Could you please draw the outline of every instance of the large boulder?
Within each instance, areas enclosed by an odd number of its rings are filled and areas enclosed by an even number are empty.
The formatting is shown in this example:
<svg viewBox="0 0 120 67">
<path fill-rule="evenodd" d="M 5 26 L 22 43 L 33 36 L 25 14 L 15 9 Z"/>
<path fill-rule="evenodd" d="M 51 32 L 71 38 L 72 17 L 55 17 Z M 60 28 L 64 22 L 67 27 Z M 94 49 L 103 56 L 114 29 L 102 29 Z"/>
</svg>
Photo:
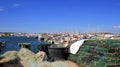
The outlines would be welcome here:
<svg viewBox="0 0 120 67">
<path fill-rule="evenodd" d="M 20 60 L 21 61 L 25 61 L 34 62 L 36 60 L 35 55 L 35 54 L 28 49 L 24 48 L 21 48 L 19 52 L 18 51 L 18 56 Z"/>
<path fill-rule="evenodd" d="M 39 62 L 46 61 L 47 60 L 47 56 L 45 52 L 41 51 L 39 51 L 39 52 L 35 54 L 36 61 Z"/>
<path fill-rule="evenodd" d="M 46 52 L 40 51 L 39 52 L 35 54 L 28 49 L 24 48 L 23 48 L 18 52 L 18 56 L 21 62 L 22 61 L 35 62 L 41 62 L 46 60 L 47 56 L 45 53 Z"/>
<path fill-rule="evenodd" d="M 17 57 L 18 59 L 17 54 L 19 52 L 15 51 L 7 51 L 7 52 L 1 55 L 0 56 L 0 63 L 7 63 L 5 62 L 12 63 L 17 63 Z"/>
</svg>

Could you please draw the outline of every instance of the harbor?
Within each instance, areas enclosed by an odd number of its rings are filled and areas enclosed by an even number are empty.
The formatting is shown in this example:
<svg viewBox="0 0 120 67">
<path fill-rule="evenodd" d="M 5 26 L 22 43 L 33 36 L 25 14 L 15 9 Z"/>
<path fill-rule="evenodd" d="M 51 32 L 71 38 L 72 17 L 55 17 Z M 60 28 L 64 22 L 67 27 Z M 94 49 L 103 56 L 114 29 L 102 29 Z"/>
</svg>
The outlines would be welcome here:
<svg viewBox="0 0 120 67">
<path fill-rule="evenodd" d="M 0 67 L 120 67 L 120 0 L 0 0 Z"/>
<path fill-rule="evenodd" d="M 42 57 L 38 59 L 40 60 L 33 60 L 37 62 L 42 62 L 47 61 L 48 63 L 51 62 L 62 61 L 66 61 L 75 64 L 75 66 L 81 67 L 86 66 L 100 67 L 107 66 L 105 67 L 114 66 L 119 66 L 120 61 L 119 57 L 120 41 L 119 39 L 108 39 L 108 37 L 103 39 L 93 39 L 89 37 L 86 37 L 89 35 L 80 35 L 83 37 L 78 38 L 78 36 L 73 36 L 73 38 L 71 37 L 67 34 L 62 35 L 58 34 L 51 34 L 47 35 L 45 34 L 41 34 L 41 37 L 40 35 L 36 37 L 37 36 L 32 36 L 28 38 L 29 37 L 23 36 L 4 36 L 0 37 L 1 40 L 5 42 L 6 45 L 1 49 L 1 57 L 5 54 L 10 52 L 11 54 L 13 50 L 14 51 L 16 52 L 12 55 L 14 56 L 14 54 L 19 57 L 22 59 L 23 59 L 21 54 L 20 53 L 20 57 L 18 54 L 19 52 L 23 54 L 27 57 L 26 58 L 30 56 L 36 57 L 37 53 L 40 56 Z M 27 55 L 24 51 L 31 54 L 31 53 L 34 55 Z M 7 61 L 4 63 L 8 62 L 10 62 L 12 61 Z M 17 63 L 18 62 L 13 63 L 13 60 L 12 63 L 13 64 Z M 100 63 L 103 62 L 107 64 Z M 1 62 L 3 62 L 2 60 L 1 58 Z M 27 49 L 22 49 L 25 48 Z M 27 61 L 29 60 L 24 60 Z M 23 61 L 22 63 L 24 64 Z M 62 37 L 62 41 L 61 39 Z M 76 44 L 76 48 L 75 46 Z M 70 39 L 71 38 L 73 39 Z M 17 52 L 17 55 L 16 54 Z M 111 55 L 113 56 L 110 56 Z M 97 59 L 98 58 L 100 59 Z M 96 63 L 98 64 L 95 64 Z"/>
</svg>

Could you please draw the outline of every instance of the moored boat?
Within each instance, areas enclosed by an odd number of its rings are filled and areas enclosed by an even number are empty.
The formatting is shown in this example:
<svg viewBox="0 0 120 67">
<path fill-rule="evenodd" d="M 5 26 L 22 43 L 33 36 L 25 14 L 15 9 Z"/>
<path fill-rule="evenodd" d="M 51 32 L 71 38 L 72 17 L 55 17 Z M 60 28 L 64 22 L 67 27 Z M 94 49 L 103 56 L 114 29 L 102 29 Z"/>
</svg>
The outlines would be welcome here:
<svg viewBox="0 0 120 67">
<path fill-rule="evenodd" d="M 4 46 L 5 48 L 5 42 L 0 42 L 0 52 Z"/>
<path fill-rule="evenodd" d="M 0 47 L 5 47 L 5 42 L 0 42 Z"/>
</svg>

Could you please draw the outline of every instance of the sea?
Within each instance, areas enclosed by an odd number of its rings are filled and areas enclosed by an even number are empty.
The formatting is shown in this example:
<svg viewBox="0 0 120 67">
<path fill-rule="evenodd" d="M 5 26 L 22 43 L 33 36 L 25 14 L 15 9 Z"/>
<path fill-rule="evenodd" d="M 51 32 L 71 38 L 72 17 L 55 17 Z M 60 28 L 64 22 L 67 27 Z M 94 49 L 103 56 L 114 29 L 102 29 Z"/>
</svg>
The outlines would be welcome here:
<svg viewBox="0 0 120 67">
<path fill-rule="evenodd" d="M 5 48 L 4 46 L 0 52 L 0 54 L 2 54 L 8 51 L 15 51 L 13 50 L 18 51 L 20 50 L 20 48 L 18 44 L 21 43 L 30 43 L 30 50 L 34 52 L 37 52 L 38 50 L 38 48 L 37 48 L 40 43 L 40 42 L 36 37 L 32 37 L 20 36 L 2 36 L 1 38 L 0 36 L 0 41 L 5 42 Z"/>
</svg>

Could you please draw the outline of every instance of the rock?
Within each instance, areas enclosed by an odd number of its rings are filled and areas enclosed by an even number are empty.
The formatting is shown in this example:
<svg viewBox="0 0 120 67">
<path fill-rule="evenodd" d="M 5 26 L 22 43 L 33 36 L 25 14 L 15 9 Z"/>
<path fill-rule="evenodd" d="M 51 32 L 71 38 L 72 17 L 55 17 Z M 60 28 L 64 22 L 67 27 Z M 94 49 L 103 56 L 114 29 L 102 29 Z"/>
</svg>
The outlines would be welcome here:
<svg viewBox="0 0 120 67">
<path fill-rule="evenodd" d="M 47 55 L 44 53 L 46 52 L 40 51 L 36 54 L 35 54 L 28 49 L 24 48 L 23 48 L 18 52 L 18 56 L 21 61 L 35 62 L 41 62 L 46 60 L 47 59 Z"/>
<path fill-rule="evenodd" d="M 30 63 L 30 67 L 52 67 L 50 62 L 42 62 L 40 63 Z"/>
<path fill-rule="evenodd" d="M 69 67 L 67 64 L 62 61 L 56 61 L 51 63 L 52 65 L 52 67 Z"/>
<path fill-rule="evenodd" d="M 68 65 L 68 67 L 78 67 L 78 65 L 74 62 L 67 60 L 62 62 Z"/>
<path fill-rule="evenodd" d="M 19 52 L 13 51 L 9 51 L 4 54 L 0 56 L 2 60 L 0 60 L 1 63 L 5 62 L 12 62 L 16 60 L 17 58 L 18 62 L 17 64 L 13 64 L 5 63 L 3 65 L 3 67 L 69 67 L 69 65 L 68 64 L 63 62 L 63 61 L 48 62 L 46 61 L 47 59 L 47 55 L 44 53 L 46 52 L 40 51 L 39 52 L 35 54 L 28 49 L 24 48 L 22 48 Z M 4 58 L 6 59 L 3 59 Z"/>
<path fill-rule="evenodd" d="M 41 51 L 40 51 L 36 54 L 35 55 L 36 61 L 39 62 L 46 61 L 47 60 L 47 56 L 45 52 Z"/>
<path fill-rule="evenodd" d="M 8 57 L 17 56 L 17 53 L 19 52 L 15 51 L 8 51 L 2 55 L 0 56 L 3 57 Z"/>
<path fill-rule="evenodd" d="M 21 61 L 23 61 L 34 62 L 36 60 L 35 55 L 35 54 L 28 49 L 24 48 L 20 48 L 22 49 L 18 52 L 18 56 Z"/>
<path fill-rule="evenodd" d="M 46 62 L 36 63 L 29 63 L 31 64 L 30 67 L 69 67 L 67 64 L 62 61 L 49 62 L 45 61 Z"/>
<path fill-rule="evenodd" d="M 16 51 L 9 51 L 0 56 L 1 58 L 0 63 L 7 63 L 5 62 L 12 63 L 17 63 L 18 60 L 16 59 L 18 58 L 17 55 L 18 52 Z"/>
</svg>

